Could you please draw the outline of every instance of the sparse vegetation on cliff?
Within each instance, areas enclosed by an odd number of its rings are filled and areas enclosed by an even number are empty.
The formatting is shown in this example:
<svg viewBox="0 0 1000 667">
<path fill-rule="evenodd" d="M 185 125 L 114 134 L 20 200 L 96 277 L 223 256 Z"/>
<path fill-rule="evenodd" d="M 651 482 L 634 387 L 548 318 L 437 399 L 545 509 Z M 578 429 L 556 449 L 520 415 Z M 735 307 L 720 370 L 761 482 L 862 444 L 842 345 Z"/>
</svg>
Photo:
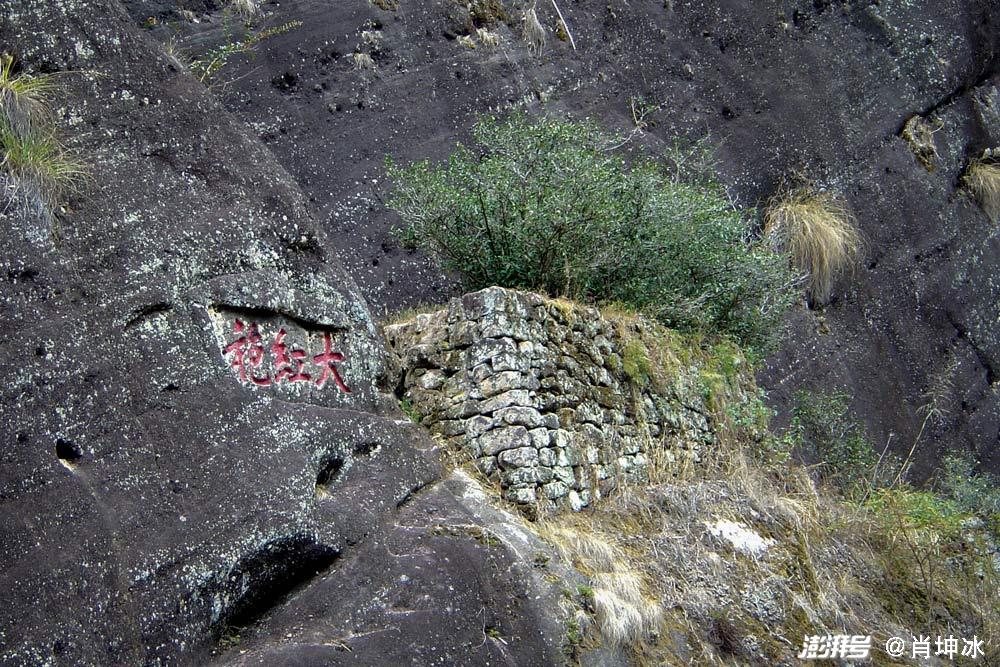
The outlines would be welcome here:
<svg viewBox="0 0 1000 667">
<path fill-rule="evenodd" d="M 505 120 L 486 117 L 474 126 L 475 147 L 459 146 L 446 165 L 422 161 L 406 166 L 389 165 L 389 173 L 396 186 L 389 201 L 405 223 L 399 233 L 405 243 L 431 250 L 472 289 L 494 285 L 531 289 L 587 301 L 620 302 L 648 314 L 673 328 L 719 332 L 737 338 L 745 348 L 758 352 L 774 340 L 780 317 L 793 298 L 794 277 L 782 256 L 752 239 L 747 217 L 731 205 L 721 186 L 693 165 L 678 161 L 665 164 L 637 154 L 629 159 L 619 151 L 624 138 L 604 132 L 592 123 L 516 114 Z"/>
<path fill-rule="evenodd" d="M 49 118 L 48 98 L 54 91 L 55 85 L 51 75 L 40 75 L 32 76 L 16 72 L 13 57 L 3 53 L 0 57 L 0 112 L 12 132 L 20 136 L 28 135 L 35 127 L 47 125 Z"/>
<path fill-rule="evenodd" d="M 52 206 L 65 191 L 80 181 L 87 174 L 84 165 L 65 149 L 56 134 L 48 106 L 48 98 L 56 89 L 51 75 L 32 75 L 15 72 L 14 59 L 8 54 L 2 54 L 0 60 L 0 168 L 6 177 L 4 203 L 16 201 L 33 208 Z"/>
<path fill-rule="evenodd" d="M 963 182 L 965 186 L 973 196 L 990 219 L 996 221 L 1000 216 L 1000 164 L 982 159 L 976 159 L 971 162 L 964 175 Z"/>
</svg>

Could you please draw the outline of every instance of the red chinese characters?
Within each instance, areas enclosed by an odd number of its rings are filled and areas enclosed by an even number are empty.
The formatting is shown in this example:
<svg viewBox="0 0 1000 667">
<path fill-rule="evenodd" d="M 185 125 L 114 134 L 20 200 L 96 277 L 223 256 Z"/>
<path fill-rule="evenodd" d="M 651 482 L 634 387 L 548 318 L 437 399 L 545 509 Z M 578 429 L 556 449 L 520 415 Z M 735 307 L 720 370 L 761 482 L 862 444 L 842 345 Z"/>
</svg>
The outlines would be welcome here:
<svg viewBox="0 0 1000 667">
<path fill-rule="evenodd" d="M 276 371 L 275 382 L 279 383 L 286 379 L 291 383 L 300 382 L 308 382 L 312 378 L 309 374 L 302 372 L 307 355 L 305 351 L 297 349 L 288 351 L 287 346 L 283 341 L 286 335 L 286 330 L 281 328 L 271 346 Z"/>
<path fill-rule="evenodd" d="M 256 323 L 247 324 L 236 318 L 234 325 L 234 333 L 238 337 L 224 348 L 224 354 L 230 361 L 230 366 L 235 369 L 241 382 L 262 386 L 269 386 L 273 384 L 311 382 L 320 389 L 331 379 L 338 389 L 346 394 L 351 392 L 340 373 L 338 366 L 345 358 L 341 352 L 333 350 L 330 332 L 323 332 L 323 351 L 311 357 L 306 350 L 294 348 L 285 342 L 287 331 L 283 328 L 279 329 L 272 343 L 266 349 Z M 274 374 L 262 373 L 265 359 L 269 350 Z M 306 372 L 306 363 L 311 362 L 319 372 Z"/>
<path fill-rule="evenodd" d="M 330 334 L 324 331 L 324 352 L 313 357 L 314 363 L 322 367 L 323 371 L 321 376 L 316 382 L 317 387 L 322 387 L 326 382 L 328 377 L 332 376 L 338 388 L 347 394 L 351 391 L 343 381 L 335 364 L 344 360 L 344 356 L 340 352 L 331 352 L 331 345 Z"/>
<path fill-rule="evenodd" d="M 237 319 L 235 323 L 235 333 L 240 337 L 228 345 L 224 351 L 226 355 L 233 354 L 231 365 L 237 371 L 242 382 L 250 381 L 254 384 L 260 386 L 268 386 L 272 383 L 270 377 L 259 377 L 251 374 L 252 370 L 258 369 L 263 360 L 265 352 L 256 324 L 250 324 L 248 328 L 241 320 Z M 251 370 L 248 374 L 248 365 Z"/>
</svg>

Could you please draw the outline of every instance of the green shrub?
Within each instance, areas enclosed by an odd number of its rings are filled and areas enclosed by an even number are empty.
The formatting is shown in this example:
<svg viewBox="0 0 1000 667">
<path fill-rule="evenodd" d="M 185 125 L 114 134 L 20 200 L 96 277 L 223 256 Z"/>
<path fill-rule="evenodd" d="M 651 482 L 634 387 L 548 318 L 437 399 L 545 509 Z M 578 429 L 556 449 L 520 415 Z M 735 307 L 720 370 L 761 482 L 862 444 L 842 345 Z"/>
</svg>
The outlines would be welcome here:
<svg viewBox="0 0 1000 667">
<path fill-rule="evenodd" d="M 872 487 L 884 486 L 899 467 L 894 457 L 879 463 L 879 456 L 870 444 L 860 423 L 849 415 L 849 395 L 841 392 L 819 393 L 800 391 L 795 395 L 791 428 L 797 447 L 806 457 L 822 464 L 819 469 L 821 478 L 831 482 L 850 495 L 860 490 L 865 491 Z"/>
<path fill-rule="evenodd" d="M 720 332 L 731 336 L 755 353 L 773 343 L 780 316 L 794 298 L 794 280 L 784 258 L 751 238 L 748 218 L 732 206 L 721 186 L 682 160 L 655 161 L 640 155 L 627 160 L 620 148 L 625 141 L 588 123 L 555 118 L 530 119 L 521 113 L 502 120 L 487 116 L 473 127 L 474 147 L 459 146 L 444 165 L 423 161 L 400 167 L 389 161 L 388 172 L 395 186 L 388 202 L 405 224 L 398 232 L 405 243 L 431 250 L 472 289 L 494 285 L 543 291 L 549 295 L 601 302 L 619 302 L 643 311 L 674 328 Z"/>
<path fill-rule="evenodd" d="M 967 515 L 956 501 L 942 497 L 934 492 L 918 490 L 905 486 L 876 490 L 865 504 L 874 511 L 895 520 L 908 530 L 916 531 L 918 536 L 941 537 L 952 539 L 958 536 L 962 529 L 962 521 Z"/>
<path fill-rule="evenodd" d="M 989 473 L 979 474 L 975 473 L 976 461 L 968 454 L 954 454 L 945 457 L 942 462 L 942 469 L 938 481 L 938 485 L 942 493 L 967 512 L 980 518 L 997 533 L 1000 534 L 1000 481 Z"/>
</svg>

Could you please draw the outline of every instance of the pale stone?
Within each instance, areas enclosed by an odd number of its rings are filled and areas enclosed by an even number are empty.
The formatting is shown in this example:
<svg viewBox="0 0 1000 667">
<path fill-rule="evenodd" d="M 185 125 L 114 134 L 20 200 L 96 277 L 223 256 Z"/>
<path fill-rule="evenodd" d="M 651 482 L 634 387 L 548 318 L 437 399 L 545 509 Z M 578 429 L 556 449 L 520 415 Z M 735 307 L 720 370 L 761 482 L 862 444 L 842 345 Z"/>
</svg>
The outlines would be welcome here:
<svg viewBox="0 0 1000 667">
<path fill-rule="evenodd" d="M 520 354 L 512 352 L 505 352 L 492 357 L 492 363 L 494 371 L 509 371 L 526 372 L 531 369 L 530 359 Z"/>
<path fill-rule="evenodd" d="M 475 438 L 490 430 L 496 425 L 494 421 L 488 417 L 481 415 L 476 415 L 465 421 L 465 433 L 471 438 Z"/>
<path fill-rule="evenodd" d="M 447 377 L 443 371 L 432 369 L 424 373 L 418 380 L 418 384 L 422 389 L 433 390 L 440 388 L 444 383 Z"/>
<path fill-rule="evenodd" d="M 554 477 L 560 481 L 568 485 L 573 485 L 575 481 L 574 473 L 572 467 L 566 466 L 557 466 L 552 468 Z"/>
<path fill-rule="evenodd" d="M 533 384 L 537 387 L 539 382 L 533 378 L 527 378 L 520 373 L 515 371 L 503 371 L 494 373 L 482 381 L 480 385 L 480 390 L 484 397 L 488 398 L 513 389 L 518 389 L 527 388 L 529 384 Z"/>
<path fill-rule="evenodd" d="M 551 467 L 555 466 L 557 463 L 557 454 L 556 450 L 549 448 L 539 449 L 539 462 L 542 466 Z"/>
<path fill-rule="evenodd" d="M 570 490 L 568 493 L 568 498 L 570 506 L 573 511 L 580 511 L 588 505 L 588 499 L 585 499 L 586 492 L 579 492 L 575 490 Z"/>
<path fill-rule="evenodd" d="M 550 440 L 552 445 L 558 448 L 567 448 L 571 446 L 573 442 L 572 434 L 568 431 L 563 429 L 558 429 L 550 432 Z"/>
<path fill-rule="evenodd" d="M 601 424 L 604 422 L 604 417 L 603 412 L 599 406 L 591 402 L 586 402 L 577 407 L 575 416 L 577 421 L 586 423 Z"/>
<path fill-rule="evenodd" d="M 547 468 L 533 467 L 526 467 L 522 468 L 512 468 L 501 473 L 501 480 L 504 485 L 509 486 L 520 486 L 541 483 L 546 483 L 552 480 L 553 476 L 553 472 Z"/>
<path fill-rule="evenodd" d="M 505 498 L 509 501 L 520 504 L 531 504 L 535 502 L 536 498 L 536 493 L 534 487 L 523 487 L 521 488 L 510 488 L 505 491 Z"/>
<path fill-rule="evenodd" d="M 495 455 L 502 451 L 523 447 L 529 447 L 531 443 L 527 430 L 522 426 L 494 429 L 485 433 L 478 438 L 478 442 L 484 455 Z"/>
<path fill-rule="evenodd" d="M 501 466 L 505 468 L 510 468 L 514 467 L 518 468 L 536 466 L 539 462 L 539 456 L 538 451 L 533 447 L 519 447 L 519 448 L 504 450 L 499 454 L 498 459 Z"/>
<path fill-rule="evenodd" d="M 514 406 L 497 410 L 493 415 L 495 420 L 512 425 L 522 425 L 532 429 L 540 426 L 544 423 L 540 412 L 534 408 Z"/>
<path fill-rule="evenodd" d="M 493 397 L 482 402 L 479 408 L 479 413 L 491 413 L 506 407 L 515 406 L 520 406 L 531 407 L 532 401 L 527 390 L 511 390 Z"/>
<path fill-rule="evenodd" d="M 552 500 L 563 497 L 569 493 L 569 487 L 565 484 L 559 481 L 553 481 L 542 486 L 542 492 L 544 496 Z"/>
<path fill-rule="evenodd" d="M 549 445 L 549 435 L 547 430 L 543 428 L 536 428 L 528 432 L 533 446 L 541 451 L 541 450 L 548 449 Z"/>
</svg>

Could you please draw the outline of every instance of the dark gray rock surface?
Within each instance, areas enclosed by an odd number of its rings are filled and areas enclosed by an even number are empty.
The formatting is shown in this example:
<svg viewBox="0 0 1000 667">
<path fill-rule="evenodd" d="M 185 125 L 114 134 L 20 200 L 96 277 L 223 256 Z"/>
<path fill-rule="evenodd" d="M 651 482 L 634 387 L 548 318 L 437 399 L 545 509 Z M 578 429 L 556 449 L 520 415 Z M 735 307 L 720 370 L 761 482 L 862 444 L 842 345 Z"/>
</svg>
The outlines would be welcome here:
<svg viewBox="0 0 1000 667">
<path fill-rule="evenodd" d="M 20 63 L 37 71 L 58 73 L 59 95 L 52 103 L 64 139 L 90 166 L 90 178 L 51 216 L 15 202 L 1 211 L 3 287 L 0 291 L 0 471 L 0 665 L 118 665 L 201 664 L 224 642 L 341 559 L 348 578 L 334 580 L 357 601 L 367 597 L 366 563 L 352 556 L 356 547 L 376 538 L 415 491 L 437 478 L 441 468 L 429 437 L 400 414 L 386 382 L 386 352 L 364 301 L 332 253 L 338 239 L 315 224 L 300 190 L 271 154 L 194 79 L 169 60 L 117 2 L 69 1 L 0 4 L 0 47 L 14 49 Z M 468 595 L 505 586 L 464 556 L 470 536 L 428 550 L 427 561 L 454 562 Z M 453 649 L 445 627 L 422 655 L 436 661 Z M 532 615 L 519 610 L 515 622 L 503 614 L 510 601 L 487 613 L 499 623 L 533 625 Z M 379 650 L 359 646 L 352 664 L 383 664 Z M 422 628 L 405 628 L 391 637 L 391 647 L 405 647 Z M 473 619 L 483 608 L 456 603 L 455 612 Z"/>
<path fill-rule="evenodd" d="M 990 468 L 1000 471 L 1000 408 L 994 391 L 1000 351 L 995 227 L 958 185 L 967 159 L 1000 142 L 996 105 L 990 106 L 1000 64 L 1000 4 L 997 0 L 896 2 L 793 0 L 761 4 L 735 1 L 611 2 L 592 0 L 561 3 L 578 50 L 554 37 L 555 13 L 549 2 L 538 4 L 539 16 L 551 33 L 540 57 L 531 56 L 520 36 L 521 2 L 505 1 L 509 19 L 490 27 L 501 39 L 500 47 L 470 49 L 455 38 L 479 26 L 457 2 L 406 1 L 390 12 L 362 0 L 332 4 L 291 0 L 265 4 L 260 26 L 301 20 L 302 26 L 259 43 L 254 57 L 234 61 L 219 74 L 218 92 L 225 105 L 248 122 L 307 193 L 323 226 L 338 240 L 337 251 L 379 314 L 423 301 L 444 302 L 449 284 L 425 258 L 402 251 L 388 232 L 395 220 L 380 203 L 385 155 L 405 159 L 443 157 L 466 132 L 475 114 L 515 106 L 587 114 L 611 129 L 628 130 L 633 126 L 629 102 L 635 96 L 660 106 L 635 142 L 654 150 L 676 135 L 709 136 L 718 149 L 718 165 L 724 180 L 743 204 L 763 204 L 784 178 L 798 172 L 845 195 L 862 228 L 868 247 L 866 261 L 838 284 L 831 304 L 822 310 L 797 309 L 784 350 L 771 359 L 763 380 L 777 406 L 787 406 L 796 389 L 848 390 L 877 448 L 887 442 L 905 454 L 921 429 L 926 394 L 937 377 L 950 376 L 946 415 L 929 423 L 920 441 L 919 461 L 930 464 L 944 448 L 974 449 Z M 221 41 L 221 18 L 196 24 L 177 22 L 169 1 L 136 0 L 130 4 L 137 19 L 155 14 L 166 23 L 155 30 L 164 39 L 173 30 L 197 52 Z M 914 113 L 941 119 L 944 127 L 934 135 L 941 160 L 929 174 L 898 134 Z M 351 53 L 371 53 L 376 69 L 355 70 Z M 365 30 L 381 33 L 375 45 L 361 38 Z"/>
<path fill-rule="evenodd" d="M 361 546 L 307 589 L 279 608 L 220 659 L 218 664 L 234 667 L 292 665 L 502 665 L 512 667 L 540 667 L 564 664 L 563 645 L 565 638 L 563 582 L 584 581 L 564 563 L 552 558 L 551 547 L 523 527 L 522 519 L 491 506 L 481 486 L 461 471 L 413 497 L 386 532 Z M 619 652 L 611 652 L 617 664 L 623 664 Z"/>
</svg>

